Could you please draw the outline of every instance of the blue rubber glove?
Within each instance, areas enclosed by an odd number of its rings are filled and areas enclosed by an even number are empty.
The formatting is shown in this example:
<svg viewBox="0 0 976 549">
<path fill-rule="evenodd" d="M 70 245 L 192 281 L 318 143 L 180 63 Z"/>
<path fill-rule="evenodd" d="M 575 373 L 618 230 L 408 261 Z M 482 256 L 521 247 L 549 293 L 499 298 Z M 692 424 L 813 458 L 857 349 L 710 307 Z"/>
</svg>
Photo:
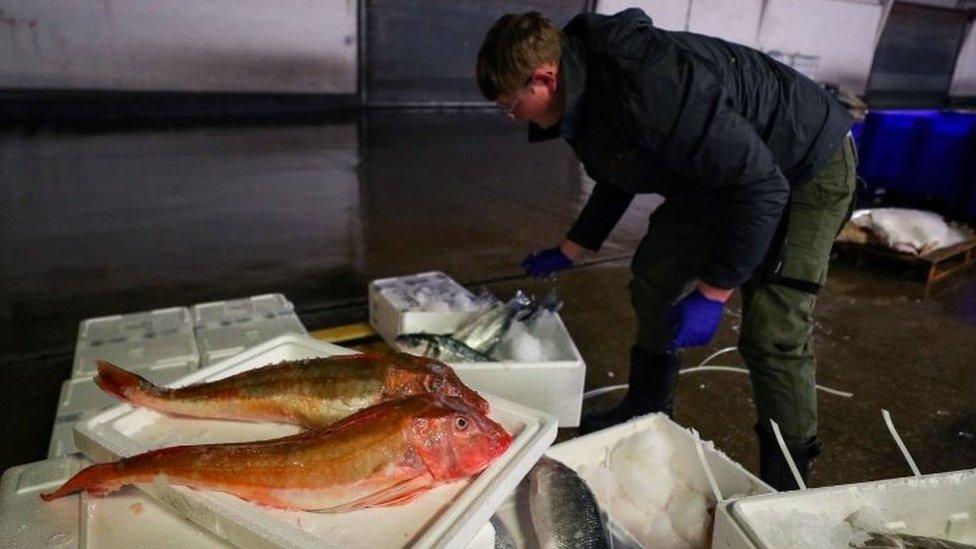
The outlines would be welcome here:
<svg viewBox="0 0 976 549">
<path fill-rule="evenodd" d="M 558 271 L 565 270 L 573 265 L 573 261 L 566 256 L 558 247 L 555 247 L 530 254 L 522 261 L 521 265 L 527 274 L 536 278 L 545 278 Z"/>
<path fill-rule="evenodd" d="M 677 302 L 670 311 L 666 319 L 666 325 L 674 335 L 671 345 L 672 351 L 680 348 L 700 346 L 708 343 L 716 332 L 723 315 L 724 303 L 709 299 L 697 290 L 695 290 Z"/>
</svg>

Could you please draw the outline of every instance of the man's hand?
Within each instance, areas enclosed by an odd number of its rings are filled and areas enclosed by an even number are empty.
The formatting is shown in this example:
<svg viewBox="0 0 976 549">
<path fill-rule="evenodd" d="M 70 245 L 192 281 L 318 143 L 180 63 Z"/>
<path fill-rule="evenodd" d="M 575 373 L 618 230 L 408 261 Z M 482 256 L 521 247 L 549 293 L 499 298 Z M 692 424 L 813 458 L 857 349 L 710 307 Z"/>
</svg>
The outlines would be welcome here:
<svg viewBox="0 0 976 549">
<path fill-rule="evenodd" d="M 556 272 L 567 269 L 573 265 L 573 261 L 562 252 L 560 248 L 556 247 L 543 250 L 530 254 L 522 261 L 521 265 L 527 274 L 536 278 L 546 278 Z"/>
<path fill-rule="evenodd" d="M 527 274 L 536 278 L 545 278 L 557 272 L 568 268 L 581 259 L 587 250 L 569 239 L 564 239 L 558 247 L 543 250 L 530 254 L 522 261 L 521 265 Z"/>
<path fill-rule="evenodd" d="M 733 291 L 713 287 L 701 282 L 698 286 L 694 291 L 677 302 L 672 308 L 666 320 L 667 327 L 673 332 L 674 336 L 671 345 L 672 351 L 681 348 L 705 345 L 712 339 L 721 321 L 725 303 Z"/>
</svg>

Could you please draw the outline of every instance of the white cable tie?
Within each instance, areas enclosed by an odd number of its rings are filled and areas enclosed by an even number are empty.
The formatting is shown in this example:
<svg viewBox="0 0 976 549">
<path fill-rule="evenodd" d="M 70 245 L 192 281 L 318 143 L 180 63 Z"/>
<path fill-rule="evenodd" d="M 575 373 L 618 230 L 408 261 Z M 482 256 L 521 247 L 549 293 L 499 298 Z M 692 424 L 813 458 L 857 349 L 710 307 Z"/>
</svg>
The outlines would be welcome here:
<svg viewBox="0 0 976 549">
<path fill-rule="evenodd" d="M 689 429 L 694 436 L 696 451 L 700 462 L 705 472 L 705 474 L 715 496 L 717 504 L 722 502 L 723 498 L 719 488 L 704 454 L 703 443 L 697 430 L 693 429 Z"/>
<path fill-rule="evenodd" d="M 778 425 L 774 420 L 770 419 L 774 435 L 795 480 L 800 490 L 805 490 L 806 486 L 800 474 L 783 438 Z"/>
<path fill-rule="evenodd" d="M 910 468 L 916 477 L 920 477 L 921 474 L 915 462 L 893 424 L 889 411 L 885 409 L 882 409 L 882 413 L 884 420 L 891 435 L 894 439 Z"/>
<path fill-rule="evenodd" d="M 710 361 L 715 358 L 723 354 L 737 350 L 737 347 L 731 346 L 719 350 L 710 355 L 698 364 L 699 367 L 704 366 Z"/>
<path fill-rule="evenodd" d="M 604 387 L 593 389 L 584 393 L 582 397 L 583 400 L 587 400 L 587 399 L 611 392 L 628 388 L 629 384 L 619 384 L 621 385 L 616 385 Z"/>
</svg>

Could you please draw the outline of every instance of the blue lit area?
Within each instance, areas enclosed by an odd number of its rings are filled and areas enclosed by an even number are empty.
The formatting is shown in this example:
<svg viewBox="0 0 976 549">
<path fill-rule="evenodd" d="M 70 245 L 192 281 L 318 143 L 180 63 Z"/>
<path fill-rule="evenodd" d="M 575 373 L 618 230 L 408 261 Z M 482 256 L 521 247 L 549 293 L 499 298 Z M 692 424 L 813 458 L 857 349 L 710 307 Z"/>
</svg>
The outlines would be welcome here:
<svg viewBox="0 0 976 549">
<path fill-rule="evenodd" d="M 889 111 L 872 111 L 862 123 L 857 124 L 853 130 L 860 156 L 859 173 L 866 183 L 868 196 L 874 197 L 882 193 L 908 200 L 924 200 L 954 217 L 976 219 L 976 111 L 893 110 Z"/>
</svg>

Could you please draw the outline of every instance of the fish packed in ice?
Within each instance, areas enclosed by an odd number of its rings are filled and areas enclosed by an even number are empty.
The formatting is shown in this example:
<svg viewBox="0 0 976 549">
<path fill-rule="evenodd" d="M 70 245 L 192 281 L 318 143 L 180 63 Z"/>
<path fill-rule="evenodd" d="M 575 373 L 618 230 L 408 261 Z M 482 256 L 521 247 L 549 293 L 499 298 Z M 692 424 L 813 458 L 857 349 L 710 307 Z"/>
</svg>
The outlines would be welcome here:
<svg viewBox="0 0 976 549">
<path fill-rule="evenodd" d="M 247 500 L 277 508 L 334 512 L 405 503 L 434 486 L 478 474 L 507 450 L 512 438 L 502 427 L 460 398 L 423 394 L 374 405 L 332 425 L 273 440 L 227 444 L 178 446 L 160 449 L 108 463 L 92 465 L 77 474 L 55 491 L 41 496 L 47 501 L 83 490 L 100 497 L 129 484 L 160 482 L 230 493 Z"/>
<path fill-rule="evenodd" d="M 484 311 L 469 318 L 450 335 L 414 334 L 404 334 L 398 337 L 396 343 L 399 350 L 407 353 L 434 358 L 448 362 L 474 362 L 503 360 L 534 361 L 550 360 L 558 354 L 549 337 L 555 325 L 555 314 L 563 304 L 553 291 L 544 299 L 538 302 L 519 290 L 506 304 L 497 304 Z"/>
<path fill-rule="evenodd" d="M 476 392 L 464 385 L 450 367 L 433 359 L 401 354 L 351 354 L 284 362 L 246 371 L 223 379 L 176 388 L 159 387 L 136 375 L 104 361 L 97 361 L 98 373 L 94 380 L 105 392 L 132 404 L 180 416 L 296 424 L 308 428 L 326 426 L 374 404 L 418 394 L 435 393 L 462 398 L 484 414 L 488 412 L 488 403 Z"/>
<path fill-rule="evenodd" d="M 584 464 L 579 469 L 581 476 L 586 479 L 601 507 L 626 534 L 644 547 L 667 549 L 687 549 L 707 546 L 715 501 L 696 457 L 680 453 L 668 433 L 660 429 L 650 428 L 635 433 L 618 441 L 609 452 L 608 459 Z"/>
</svg>

